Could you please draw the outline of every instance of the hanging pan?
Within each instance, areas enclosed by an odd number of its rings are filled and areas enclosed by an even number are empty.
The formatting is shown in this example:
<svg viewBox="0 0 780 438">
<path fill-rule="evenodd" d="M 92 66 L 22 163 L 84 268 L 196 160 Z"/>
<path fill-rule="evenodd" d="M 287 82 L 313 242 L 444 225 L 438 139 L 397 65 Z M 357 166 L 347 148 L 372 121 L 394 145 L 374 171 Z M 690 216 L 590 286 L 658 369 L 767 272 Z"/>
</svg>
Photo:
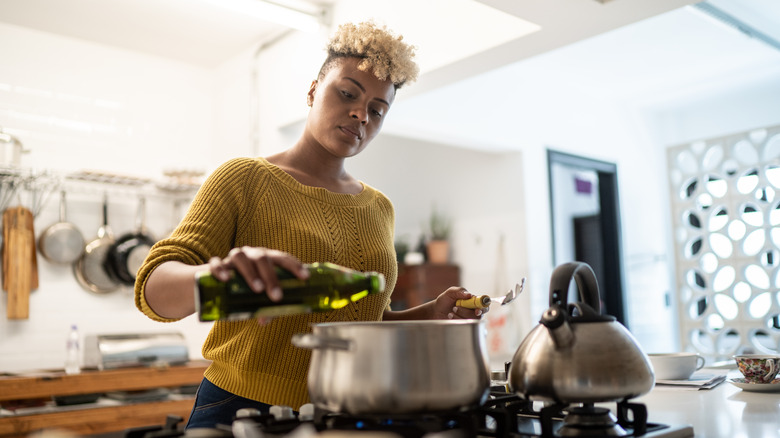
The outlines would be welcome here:
<svg viewBox="0 0 780 438">
<path fill-rule="evenodd" d="M 137 225 L 135 230 L 120 237 L 113 243 L 108 251 L 105 268 L 116 282 L 128 286 L 134 286 L 137 272 L 139 270 L 156 240 L 147 232 L 145 224 L 145 199 L 141 198 L 139 202 L 139 207 L 137 215 Z"/>
<path fill-rule="evenodd" d="M 103 208 L 103 224 L 98 230 L 97 238 L 88 243 L 84 249 L 84 252 L 74 265 L 74 273 L 80 285 L 88 291 L 98 294 L 103 294 L 115 291 L 119 288 L 119 284 L 114 280 L 104 268 L 107 255 L 110 248 L 115 240 L 108 224 L 108 202 L 107 197 L 104 197 Z"/>
<path fill-rule="evenodd" d="M 73 224 L 66 221 L 66 196 L 65 191 L 61 191 L 60 204 L 59 221 L 51 225 L 44 230 L 39 237 L 38 242 L 38 249 L 45 259 L 56 264 L 70 264 L 77 261 L 83 253 L 85 248 L 85 240 L 79 229 Z"/>
</svg>

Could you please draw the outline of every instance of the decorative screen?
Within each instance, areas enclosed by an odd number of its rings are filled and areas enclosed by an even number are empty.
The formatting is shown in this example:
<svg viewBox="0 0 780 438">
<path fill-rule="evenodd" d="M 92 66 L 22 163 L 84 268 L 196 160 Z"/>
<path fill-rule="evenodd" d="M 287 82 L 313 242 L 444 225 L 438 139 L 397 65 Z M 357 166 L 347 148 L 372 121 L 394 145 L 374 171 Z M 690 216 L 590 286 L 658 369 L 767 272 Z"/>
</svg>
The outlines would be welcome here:
<svg viewBox="0 0 780 438">
<path fill-rule="evenodd" d="M 780 125 L 668 148 L 667 155 L 670 182 L 678 298 L 677 305 L 683 349 L 697 351 L 713 360 L 724 360 L 737 353 L 752 352 L 777 353 L 780 336 Z"/>
</svg>

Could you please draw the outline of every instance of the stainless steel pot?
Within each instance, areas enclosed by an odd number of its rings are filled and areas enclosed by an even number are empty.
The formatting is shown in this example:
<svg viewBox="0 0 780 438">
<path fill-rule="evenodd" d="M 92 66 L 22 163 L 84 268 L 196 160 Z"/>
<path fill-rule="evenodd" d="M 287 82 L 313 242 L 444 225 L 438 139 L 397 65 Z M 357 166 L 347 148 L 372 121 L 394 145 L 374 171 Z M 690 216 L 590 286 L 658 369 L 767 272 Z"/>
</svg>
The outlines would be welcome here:
<svg viewBox="0 0 780 438">
<path fill-rule="evenodd" d="M 22 143 L 17 138 L 6 132 L 3 127 L 0 126 L 0 167 L 19 167 L 21 163 L 21 156 L 30 151 L 24 149 Z"/>
<path fill-rule="evenodd" d="M 293 345 L 313 350 L 308 377 L 308 387 L 312 403 L 322 409 L 353 414 L 397 414 L 445 411 L 482 404 L 489 394 L 490 379 L 485 340 L 485 325 L 479 320 L 436 320 L 423 321 L 351 322 L 314 324 L 312 334 L 300 334 L 293 337 Z"/>
</svg>

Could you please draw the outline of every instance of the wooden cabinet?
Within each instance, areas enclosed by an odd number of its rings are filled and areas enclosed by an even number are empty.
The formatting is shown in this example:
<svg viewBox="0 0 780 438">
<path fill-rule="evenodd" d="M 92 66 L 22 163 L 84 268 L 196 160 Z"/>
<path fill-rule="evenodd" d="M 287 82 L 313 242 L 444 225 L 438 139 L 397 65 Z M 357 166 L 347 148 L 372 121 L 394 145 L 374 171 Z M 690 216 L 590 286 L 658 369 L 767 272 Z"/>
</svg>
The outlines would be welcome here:
<svg viewBox="0 0 780 438">
<path fill-rule="evenodd" d="M 395 310 L 400 310 L 416 306 L 436 298 L 440 294 L 448 288 L 454 286 L 460 286 L 460 269 L 457 265 L 449 264 L 435 264 L 428 263 L 419 265 L 413 265 L 399 264 L 398 279 L 393 293 L 391 306 Z"/>
<path fill-rule="evenodd" d="M 97 403 L 45 409 L 38 413 L 0 416 L 0 438 L 23 437 L 44 429 L 62 429 L 81 435 L 99 434 L 122 431 L 129 428 L 164 425 L 167 415 L 177 415 L 187 420 L 195 398 L 187 395 L 146 402 L 142 401 L 104 405 Z M 141 391 L 160 388 L 174 388 L 197 385 L 201 382 L 207 363 L 200 361 L 180 366 L 160 368 L 134 368 L 99 371 L 85 371 L 77 375 L 67 375 L 63 373 L 50 373 L 27 376 L 0 377 L 0 405 L 15 400 L 49 399 L 55 396 L 70 396 L 121 391 Z"/>
</svg>

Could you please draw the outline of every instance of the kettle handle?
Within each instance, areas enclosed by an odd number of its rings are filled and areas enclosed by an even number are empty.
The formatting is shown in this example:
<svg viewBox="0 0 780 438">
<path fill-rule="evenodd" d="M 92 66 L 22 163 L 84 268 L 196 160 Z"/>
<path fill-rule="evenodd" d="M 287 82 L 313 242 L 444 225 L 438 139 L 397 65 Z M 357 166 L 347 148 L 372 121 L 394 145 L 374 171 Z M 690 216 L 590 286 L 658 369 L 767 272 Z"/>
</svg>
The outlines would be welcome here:
<svg viewBox="0 0 780 438">
<path fill-rule="evenodd" d="M 579 262 L 575 261 L 562 264 L 555 268 L 552 274 L 550 289 L 549 306 L 559 305 L 563 308 L 567 308 L 569 286 L 572 278 L 575 280 L 579 293 L 580 299 L 593 309 L 597 314 L 601 313 L 601 304 L 598 285 L 595 274 L 590 266 L 583 262 Z"/>
</svg>

